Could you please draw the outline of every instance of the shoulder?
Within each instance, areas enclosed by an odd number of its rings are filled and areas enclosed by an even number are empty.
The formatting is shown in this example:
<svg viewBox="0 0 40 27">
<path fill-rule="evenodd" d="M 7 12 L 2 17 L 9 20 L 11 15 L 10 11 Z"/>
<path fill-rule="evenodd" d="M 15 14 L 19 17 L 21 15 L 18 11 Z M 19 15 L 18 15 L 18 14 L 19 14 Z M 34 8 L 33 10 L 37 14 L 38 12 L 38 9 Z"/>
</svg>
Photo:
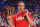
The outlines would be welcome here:
<svg viewBox="0 0 40 27">
<path fill-rule="evenodd" d="M 14 15 L 13 18 L 15 18 L 18 14 L 18 13 Z"/>
</svg>

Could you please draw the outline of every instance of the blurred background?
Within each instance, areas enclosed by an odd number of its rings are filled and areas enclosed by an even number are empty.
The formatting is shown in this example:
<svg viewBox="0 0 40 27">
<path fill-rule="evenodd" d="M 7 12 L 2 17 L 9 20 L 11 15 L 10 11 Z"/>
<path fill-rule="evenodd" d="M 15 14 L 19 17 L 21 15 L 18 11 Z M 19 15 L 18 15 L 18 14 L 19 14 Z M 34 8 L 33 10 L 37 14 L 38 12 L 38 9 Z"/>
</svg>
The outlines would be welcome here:
<svg viewBox="0 0 40 27">
<path fill-rule="evenodd" d="M 2 26 L 5 27 L 10 27 L 9 19 L 10 20 L 12 21 L 14 19 L 11 19 L 14 15 L 18 13 L 17 3 L 20 1 L 23 1 L 25 4 L 25 9 L 28 9 L 30 13 L 33 18 L 34 25 L 35 24 L 37 25 L 32 27 L 40 27 L 40 0 L 0 0 L 0 27 Z"/>
</svg>

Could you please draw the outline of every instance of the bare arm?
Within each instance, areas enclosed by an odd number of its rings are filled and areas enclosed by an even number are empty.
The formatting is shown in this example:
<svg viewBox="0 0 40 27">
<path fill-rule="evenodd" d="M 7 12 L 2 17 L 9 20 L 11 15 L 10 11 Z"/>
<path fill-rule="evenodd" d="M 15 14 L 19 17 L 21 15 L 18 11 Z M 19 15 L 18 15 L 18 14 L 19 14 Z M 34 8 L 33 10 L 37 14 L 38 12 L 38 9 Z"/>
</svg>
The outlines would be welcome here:
<svg viewBox="0 0 40 27">
<path fill-rule="evenodd" d="M 33 26 L 33 21 L 29 18 L 31 17 L 27 16 L 28 23 L 32 26 Z"/>
<path fill-rule="evenodd" d="M 33 26 L 33 22 L 28 15 L 28 11 L 28 10 L 26 10 L 27 12 L 25 13 L 29 24 L 32 26 Z"/>
</svg>

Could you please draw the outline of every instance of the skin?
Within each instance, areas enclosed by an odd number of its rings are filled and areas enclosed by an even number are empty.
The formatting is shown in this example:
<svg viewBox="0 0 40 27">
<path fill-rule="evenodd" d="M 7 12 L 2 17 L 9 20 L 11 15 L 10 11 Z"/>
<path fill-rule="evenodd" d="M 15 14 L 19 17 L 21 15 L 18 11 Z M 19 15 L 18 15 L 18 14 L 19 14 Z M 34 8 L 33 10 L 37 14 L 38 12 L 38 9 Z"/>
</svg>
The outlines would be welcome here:
<svg viewBox="0 0 40 27">
<path fill-rule="evenodd" d="M 22 14 L 24 10 L 25 9 L 25 7 L 24 3 L 19 3 L 18 6 L 19 13 Z M 26 13 L 25 11 L 26 16 L 28 20 L 28 23 L 32 26 L 33 26 L 33 22 L 28 15 L 28 12 L 28 10 L 25 10 L 26 11 L 27 11 Z"/>
<path fill-rule="evenodd" d="M 18 6 L 19 13 L 22 14 L 24 10 L 25 9 L 25 7 L 24 3 L 19 3 Z M 26 16 L 28 20 L 28 23 L 32 26 L 33 26 L 33 22 L 28 15 L 28 12 L 28 10 L 25 10 L 26 11 L 27 11 L 26 13 L 25 11 Z"/>
<path fill-rule="evenodd" d="M 19 3 L 18 6 L 19 13 L 22 14 L 24 9 L 25 9 L 25 7 L 24 3 Z"/>
</svg>

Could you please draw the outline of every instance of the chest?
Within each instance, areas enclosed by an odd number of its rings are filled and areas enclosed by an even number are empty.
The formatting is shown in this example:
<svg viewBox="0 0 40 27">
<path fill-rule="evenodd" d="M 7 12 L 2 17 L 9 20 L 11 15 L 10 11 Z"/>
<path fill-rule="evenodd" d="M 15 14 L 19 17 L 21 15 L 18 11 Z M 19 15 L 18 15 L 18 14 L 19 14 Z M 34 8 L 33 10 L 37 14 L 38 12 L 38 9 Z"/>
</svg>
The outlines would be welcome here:
<svg viewBox="0 0 40 27">
<path fill-rule="evenodd" d="M 24 16 L 17 16 L 16 19 L 16 21 L 23 20 L 24 20 Z"/>
</svg>

